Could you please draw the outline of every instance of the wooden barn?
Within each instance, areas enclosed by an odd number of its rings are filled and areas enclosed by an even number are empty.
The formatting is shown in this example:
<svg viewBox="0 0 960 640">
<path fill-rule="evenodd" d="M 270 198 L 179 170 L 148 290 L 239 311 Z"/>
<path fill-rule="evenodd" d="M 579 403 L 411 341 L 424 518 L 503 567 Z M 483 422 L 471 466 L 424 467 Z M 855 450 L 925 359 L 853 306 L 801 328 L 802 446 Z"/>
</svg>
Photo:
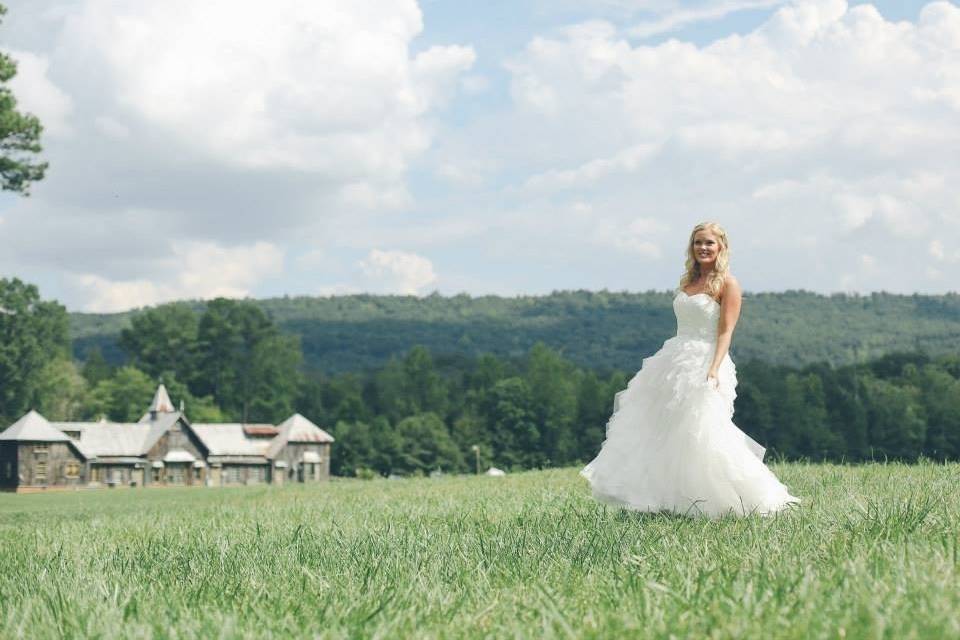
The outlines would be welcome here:
<svg viewBox="0 0 960 640">
<path fill-rule="evenodd" d="M 53 488 L 85 487 L 218 486 L 295 482 L 321 482 L 329 479 L 331 435 L 298 413 L 279 424 L 192 424 L 183 412 L 174 408 L 165 388 L 161 383 L 148 410 L 137 423 L 89 422 L 50 422 L 33 410 L 0 433 L 0 490 L 31 491 Z"/>
</svg>

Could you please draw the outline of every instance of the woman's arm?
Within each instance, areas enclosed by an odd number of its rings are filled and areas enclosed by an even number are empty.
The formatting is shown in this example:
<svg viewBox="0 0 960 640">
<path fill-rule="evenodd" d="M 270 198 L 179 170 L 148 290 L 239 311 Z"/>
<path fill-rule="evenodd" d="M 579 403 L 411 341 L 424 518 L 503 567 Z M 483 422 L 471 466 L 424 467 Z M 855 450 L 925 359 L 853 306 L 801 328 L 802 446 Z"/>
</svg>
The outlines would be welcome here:
<svg viewBox="0 0 960 640">
<path fill-rule="evenodd" d="M 728 352 L 732 339 L 734 329 L 739 318 L 742 300 L 742 294 L 740 286 L 735 277 L 727 274 L 724 284 L 721 304 L 716 351 L 706 379 L 716 387 L 718 385 L 717 376 L 718 369 Z"/>
</svg>

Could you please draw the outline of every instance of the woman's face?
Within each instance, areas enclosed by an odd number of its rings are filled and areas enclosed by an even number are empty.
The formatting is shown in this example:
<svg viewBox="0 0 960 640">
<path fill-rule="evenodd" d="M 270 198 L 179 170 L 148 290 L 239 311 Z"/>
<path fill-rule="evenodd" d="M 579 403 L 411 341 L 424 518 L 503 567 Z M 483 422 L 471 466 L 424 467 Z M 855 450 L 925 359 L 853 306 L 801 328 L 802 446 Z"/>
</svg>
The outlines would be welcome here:
<svg viewBox="0 0 960 640">
<path fill-rule="evenodd" d="M 720 249 L 720 244 L 717 238 L 712 232 L 705 230 L 700 230 L 695 234 L 693 242 L 693 251 L 695 259 L 701 266 L 709 266 L 714 264 L 719 253 Z"/>
</svg>

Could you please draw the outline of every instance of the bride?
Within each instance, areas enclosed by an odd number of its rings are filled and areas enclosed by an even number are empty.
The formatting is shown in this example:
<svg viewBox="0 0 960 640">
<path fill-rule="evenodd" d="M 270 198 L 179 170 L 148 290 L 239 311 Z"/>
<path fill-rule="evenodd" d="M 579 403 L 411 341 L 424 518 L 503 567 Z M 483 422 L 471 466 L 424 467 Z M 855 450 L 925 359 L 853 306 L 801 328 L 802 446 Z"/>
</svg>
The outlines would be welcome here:
<svg viewBox="0 0 960 640">
<path fill-rule="evenodd" d="M 580 473 L 589 480 L 594 498 L 638 511 L 668 511 L 682 514 L 715 517 L 731 513 L 770 515 L 798 501 L 762 462 L 765 450 L 732 422 L 736 382 L 735 366 L 727 353 L 741 307 L 741 289 L 729 269 L 729 245 L 723 228 L 709 221 L 693 228 L 687 248 L 686 269 L 672 303 L 677 320 L 677 335 L 666 340 L 659 351 L 642 361 L 641 368 L 624 389 L 615 395 L 613 413 L 607 424 L 606 438 L 598 455 Z"/>
</svg>

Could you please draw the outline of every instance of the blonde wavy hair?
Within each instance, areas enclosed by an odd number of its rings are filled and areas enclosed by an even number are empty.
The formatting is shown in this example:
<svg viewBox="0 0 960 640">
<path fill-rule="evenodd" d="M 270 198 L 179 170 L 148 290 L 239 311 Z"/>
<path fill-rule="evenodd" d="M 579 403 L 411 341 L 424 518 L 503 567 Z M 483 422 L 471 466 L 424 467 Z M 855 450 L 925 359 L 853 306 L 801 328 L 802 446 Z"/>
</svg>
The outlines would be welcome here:
<svg viewBox="0 0 960 640">
<path fill-rule="evenodd" d="M 686 253 L 685 272 L 680 280 L 679 289 L 684 291 L 689 284 L 698 280 L 701 275 L 699 262 L 695 259 L 694 248 L 694 241 L 696 233 L 700 231 L 708 231 L 716 237 L 719 245 L 719 249 L 714 268 L 706 285 L 705 292 L 715 299 L 723 288 L 725 277 L 729 271 L 729 262 L 730 250 L 727 235 L 723 228 L 715 222 L 703 222 L 696 225 L 691 232 L 687 246 Z"/>
</svg>

